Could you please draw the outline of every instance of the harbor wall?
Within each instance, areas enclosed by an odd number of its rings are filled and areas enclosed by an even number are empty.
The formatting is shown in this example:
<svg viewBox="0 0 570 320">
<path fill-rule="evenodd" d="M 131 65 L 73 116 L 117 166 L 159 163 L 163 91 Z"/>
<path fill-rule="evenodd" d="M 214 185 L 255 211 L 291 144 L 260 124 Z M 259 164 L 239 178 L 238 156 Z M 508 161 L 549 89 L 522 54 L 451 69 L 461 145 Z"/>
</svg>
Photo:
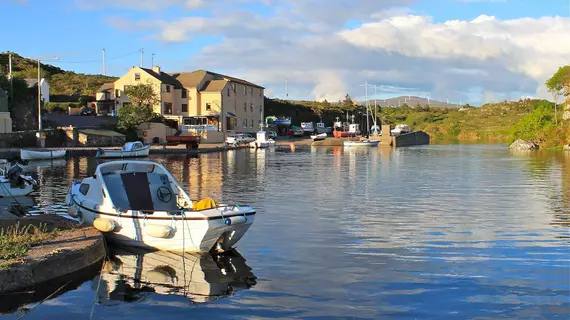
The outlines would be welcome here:
<svg viewBox="0 0 570 320">
<path fill-rule="evenodd" d="M 31 131 L 19 131 L 8 133 L 0 133 L 0 148 L 18 148 L 33 146 L 37 146 L 37 142 L 36 131 L 29 130 Z M 65 133 L 58 129 L 48 129 L 43 131 L 46 135 L 45 147 L 56 147 L 60 146 L 65 140 Z"/>
</svg>

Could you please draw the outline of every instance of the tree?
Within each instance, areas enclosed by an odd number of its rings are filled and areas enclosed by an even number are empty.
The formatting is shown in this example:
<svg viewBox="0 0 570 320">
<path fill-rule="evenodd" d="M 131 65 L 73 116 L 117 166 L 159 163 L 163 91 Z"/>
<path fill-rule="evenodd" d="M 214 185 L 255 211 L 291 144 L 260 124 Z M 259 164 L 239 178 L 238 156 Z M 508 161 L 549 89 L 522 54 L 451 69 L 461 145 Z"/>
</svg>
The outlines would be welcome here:
<svg viewBox="0 0 570 320">
<path fill-rule="evenodd" d="M 131 103 L 125 105 L 119 110 L 117 127 L 125 131 L 133 129 L 140 124 L 151 120 L 160 116 L 154 112 L 153 107 L 156 104 L 160 102 L 151 84 L 140 84 L 132 86 L 125 86 L 125 93 L 128 97 Z"/>
<path fill-rule="evenodd" d="M 555 122 L 557 125 L 557 110 L 558 98 L 560 94 L 563 94 L 567 100 L 570 96 L 570 66 L 559 67 L 558 71 L 557 71 L 551 78 L 547 80 L 546 84 L 548 91 L 552 93 L 554 100 L 554 104 Z"/>
<path fill-rule="evenodd" d="M 343 109 L 348 110 L 354 109 L 354 103 L 349 94 L 346 94 L 344 101 L 343 100 L 342 105 Z"/>
</svg>

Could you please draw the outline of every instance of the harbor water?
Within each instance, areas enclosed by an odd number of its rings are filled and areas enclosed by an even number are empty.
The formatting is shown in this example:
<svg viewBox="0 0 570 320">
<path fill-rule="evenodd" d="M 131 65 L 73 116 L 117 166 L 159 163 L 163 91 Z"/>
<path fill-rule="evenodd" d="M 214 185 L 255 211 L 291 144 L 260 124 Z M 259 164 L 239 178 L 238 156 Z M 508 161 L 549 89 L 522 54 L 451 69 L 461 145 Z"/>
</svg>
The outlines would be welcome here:
<svg viewBox="0 0 570 320">
<path fill-rule="evenodd" d="M 258 211 L 255 222 L 234 251 L 224 255 L 186 255 L 111 247 L 112 256 L 103 267 L 82 274 L 82 279 L 40 304 L 8 295 L 0 295 L 0 319 L 15 319 L 31 309 L 26 319 L 175 319 L 203 318 L 222 319 L 300 318 L 307 319 L 569 319 L 570 309 L 570 153 L 550 152 L 515 153 L 503 145 L 431 145 L 395 149 L 326 147 L 289 150 L 239 150 L 195 156 L 150 156 L 151 160 L 165 164 L 194 199 L 208 196 L 225 203 L 248 203 Z M 31 164 L 25 169 L 38 179 L 42 188 L 21 202 L 46 208 L 61 204 L 72 180 L 92 175 L 97 165 L 96 159 L 75 158 L 67 160 Z"/>
</svg>

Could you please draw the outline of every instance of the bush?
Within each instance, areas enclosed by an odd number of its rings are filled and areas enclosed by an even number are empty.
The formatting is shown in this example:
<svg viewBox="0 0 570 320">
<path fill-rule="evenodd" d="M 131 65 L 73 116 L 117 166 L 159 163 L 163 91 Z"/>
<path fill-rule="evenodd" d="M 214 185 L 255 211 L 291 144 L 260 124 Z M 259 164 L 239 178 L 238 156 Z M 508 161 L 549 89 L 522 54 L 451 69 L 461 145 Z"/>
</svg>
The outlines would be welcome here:
<svg viewBox="0 0 570 320">
<path fill-rule="evenodd" d="M 525 116 L 510 129 L 510 140 L 513 141 L 517 139 L 530 140 L 536 140 L 538 135 L 542 132 L 550 130 L 554 127 L 553 116 L 554 109 L 553 104 L 547 101 L 540 101 L 536 106 L 533 111 Z"/>
</svg>

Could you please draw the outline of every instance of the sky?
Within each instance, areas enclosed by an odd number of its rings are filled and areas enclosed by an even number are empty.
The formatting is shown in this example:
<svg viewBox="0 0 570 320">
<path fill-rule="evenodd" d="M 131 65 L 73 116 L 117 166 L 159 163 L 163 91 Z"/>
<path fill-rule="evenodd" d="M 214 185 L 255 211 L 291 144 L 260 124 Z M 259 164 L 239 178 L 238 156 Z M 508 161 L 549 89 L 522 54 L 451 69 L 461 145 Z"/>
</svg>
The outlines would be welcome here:
<svg viewBox="0 0 570 320">
<path fill-rule="evenodd" d="M 0 51 L 11 51 L 32 58 L 60 58 L 50 63 L 63 69 L 83 73 L 103 73 L 103 49 L 105 49 L 107 75 L 121 76 L 132 66 L 140 65 L 142 48 L 143 66 L 159 65 L 164 72 L 177 72 L 204 69 L 245 79 L 266 87 L 266 96 L 280 98 L 339 101 L 348 93 L 357 100 L 386 98 L 401 95 L 414 95 L 454 103 L 469 103 L 474 105 L 505 100 L 517 100 L 523 97 L 551 98 L 543 83 L 561 66 L 570 64 L 570 0 L 214 0 L 0 0 L 0 10 L 5 27 L 0 44 Z"/>
</svg>

